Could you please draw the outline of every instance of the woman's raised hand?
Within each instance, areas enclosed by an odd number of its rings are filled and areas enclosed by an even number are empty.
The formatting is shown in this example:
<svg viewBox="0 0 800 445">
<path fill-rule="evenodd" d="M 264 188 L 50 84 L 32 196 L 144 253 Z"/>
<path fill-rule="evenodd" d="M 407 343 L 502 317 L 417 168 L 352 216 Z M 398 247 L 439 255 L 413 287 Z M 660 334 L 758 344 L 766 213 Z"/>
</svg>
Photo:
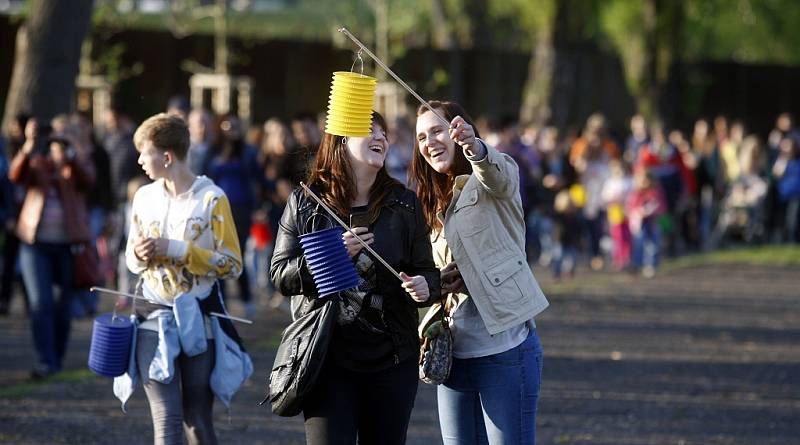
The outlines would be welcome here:
<svg viewBox="0 0 800 445">
<path fill-rule="evenodd" d="M 352 258 L 358 254 L 362 250 L 363 246 L 359 242 L 348 230 L 343 235 L 343 239 L 349 255 Z M 353 227 L 352 229 L 366 244 L 371 245 L 374 241 L 374 234 L 368 231 L 369 229 L 365 227 Z"/>
<path fill-rule="evenodd" d="M 477 141 L 475 135 L 474 128 L 469 124 L 460 116 L 455 116 L 450 123 L 449 133 L 452 140 L 454 141 L 464 149 L 474 153 L 475 152 L 474 147 Z"/>
<path fill-rule="evenodd" d="M 400 272 L 400 275 L 403 280 L 402 286 L 406 292 L 410 295 L 412 299 L 418 302 L 426 302 L 430 297 L 429 289 L 427 281 L 422 275 L 410 276 L 403 272 Z"/>
</svg>

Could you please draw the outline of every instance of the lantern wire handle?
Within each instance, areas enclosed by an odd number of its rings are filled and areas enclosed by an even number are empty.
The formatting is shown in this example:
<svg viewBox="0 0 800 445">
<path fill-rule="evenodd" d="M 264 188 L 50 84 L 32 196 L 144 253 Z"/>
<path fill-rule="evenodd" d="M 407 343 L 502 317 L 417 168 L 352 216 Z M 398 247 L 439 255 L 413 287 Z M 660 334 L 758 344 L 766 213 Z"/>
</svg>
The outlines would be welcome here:
<svg viewBox="0 0 800 445">
<path fill-rule="evenodd" d="M 360 61 L 360 73 L 363 77 L 364 67 L 364 62 L 362 57 L 361 56 L 363 50 L 359 49 L 354 60 L 350 71 L 353 72 L 356 63 Z"/>
<path fill-rule="evenodd" d="M 376 56 L 357 39 L 354 35 L 349 32 L 346 28 L 343 27 L 337 30 L 342 33 L 353 41 L 353 42 L 360 47 L 361 51 L 363 51 L 370 57 L 399 83 L 404 88 L 424 106 L 436 116 L 449 128 L 451 123 L 445 119 L 440 113 L 433 109 L 427 101 L 426 101 L 414 91 L 381 60 Z"/>
</svg>

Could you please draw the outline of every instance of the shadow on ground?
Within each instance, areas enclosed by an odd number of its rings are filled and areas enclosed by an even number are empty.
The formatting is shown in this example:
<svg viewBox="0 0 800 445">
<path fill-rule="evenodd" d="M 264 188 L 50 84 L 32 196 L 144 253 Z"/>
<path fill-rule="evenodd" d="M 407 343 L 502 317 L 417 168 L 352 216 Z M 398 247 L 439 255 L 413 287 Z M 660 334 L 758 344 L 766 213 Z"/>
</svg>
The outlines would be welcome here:
<svg viewBox="0 0 800 445">
<path fill-rule="evenodd" d="M 540 275 L 552 305 L 537 321 L 545 350 L 544 379 L 539 409 L 538 434 L 539 444 L 614 445 L 800 444 L 800 347 L 800 310 L 795 269 L 730 265 L 674 270 L 650 280 L 625 275 L 587 274 L 570 283 L 556 285 Z M 76 320 L 67 361 L 67 371 L 57 378 L 35 385 L 26 380 L 33 358 L 27 320 L 18 300 L 10 316 L 0 320 L 0 443 L 31 444 L 152 444 L 149 410 L 142 389 L 137 389 L 125 415 L 112 395 L 110 380 L 95 376 L 85 368 L 92 320 Z M 271 366 L 278 334 L 289 317 L 262 304 L 255 326 L 241 329 L 255 361 L 256 373 L 236 398 L 229 413 L 217 403 L 215 417 L 220 444 L 303 444 L 302 419 L 278 417 L 256 404 L 263 398 L 266 372 Z M 409 433 L 409 444 L 440 444 L 434 387 L 421 383 Z M 233 302 L 234 314 L 240 308 Z"/>
</svg>

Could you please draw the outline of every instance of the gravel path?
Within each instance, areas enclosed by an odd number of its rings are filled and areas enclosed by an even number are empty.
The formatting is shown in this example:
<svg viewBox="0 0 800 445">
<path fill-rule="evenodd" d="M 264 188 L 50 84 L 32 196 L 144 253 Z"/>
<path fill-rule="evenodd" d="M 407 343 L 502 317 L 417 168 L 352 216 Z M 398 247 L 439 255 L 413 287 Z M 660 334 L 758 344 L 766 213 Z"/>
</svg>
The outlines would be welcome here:
<svg viewBox="0 0 800 445">
<path fill-rule="evenodd" d="M 588 274 L 566 284 L 552 284 L 543 272 L 536 271 L 552 305 L 537 321 L 545 350 L 544 381 L 539 408 L 538 435 L 539 444 L 612 445 L 800 444 L 800 274 L 795 269 L 745 266 L 706 266 L 664 273 L 651 280 L 620 274 Z M 113 395 L 110 380 L 92 375 L 85 367 L 92 320 L 75 321 L 65 374 L 57 378 L 38 384 L 26 381 L 33 358 L 28 323 L 18 298 L 10 316 L 0 319 L 0 443 L 27 444 L 152 444 L 149 410 L 142 389 L 136 391 L 125 415 Z M 279 333 L 289 317 L 262 305 L 256 325 L 241 330 L 254 359 L 256 373 L 234 400 L 230 414 L 218 403 L 214 415 L 221 444 L 303 444 L 302 419 L 280 418 L 255 405 L 263 398 L 266 372 L 271 366 Z M 421 383 L 407 443 L 431 445 L 440 442 L 434 388 Z"/>
</svg>

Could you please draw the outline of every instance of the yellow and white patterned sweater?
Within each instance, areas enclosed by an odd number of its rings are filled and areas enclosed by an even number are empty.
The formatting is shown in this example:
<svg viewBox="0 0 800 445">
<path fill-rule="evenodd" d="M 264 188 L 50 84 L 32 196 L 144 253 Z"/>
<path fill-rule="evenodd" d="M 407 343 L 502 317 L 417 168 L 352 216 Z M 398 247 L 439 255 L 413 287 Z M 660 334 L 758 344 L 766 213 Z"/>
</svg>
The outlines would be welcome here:
<svg viewBox="0 0 800 445">
<path fill-rule="evenodd" d="M 133 273 L 142 275 L 144 296 L 156 303 L 172 303 L 177 296 L 186 295 L 203 298 L 210 292 L 216 279 L 238 278 L 242 269 L 242 257 L 229 202 L 223 191 L 205 176 L 199 176 L 188 191 L 174 197 L 168 194 L 163 180 L 159 179 L 140 188 L 135 194 L 131 210 L 131 222 L 126 251 L 126 264 Z M 169 242 L 166 256 L 157 258 L 148 264 L 138 259 L 133 252 L 134 242 L 137 237 L 168 238 Z"/>
</svg>

